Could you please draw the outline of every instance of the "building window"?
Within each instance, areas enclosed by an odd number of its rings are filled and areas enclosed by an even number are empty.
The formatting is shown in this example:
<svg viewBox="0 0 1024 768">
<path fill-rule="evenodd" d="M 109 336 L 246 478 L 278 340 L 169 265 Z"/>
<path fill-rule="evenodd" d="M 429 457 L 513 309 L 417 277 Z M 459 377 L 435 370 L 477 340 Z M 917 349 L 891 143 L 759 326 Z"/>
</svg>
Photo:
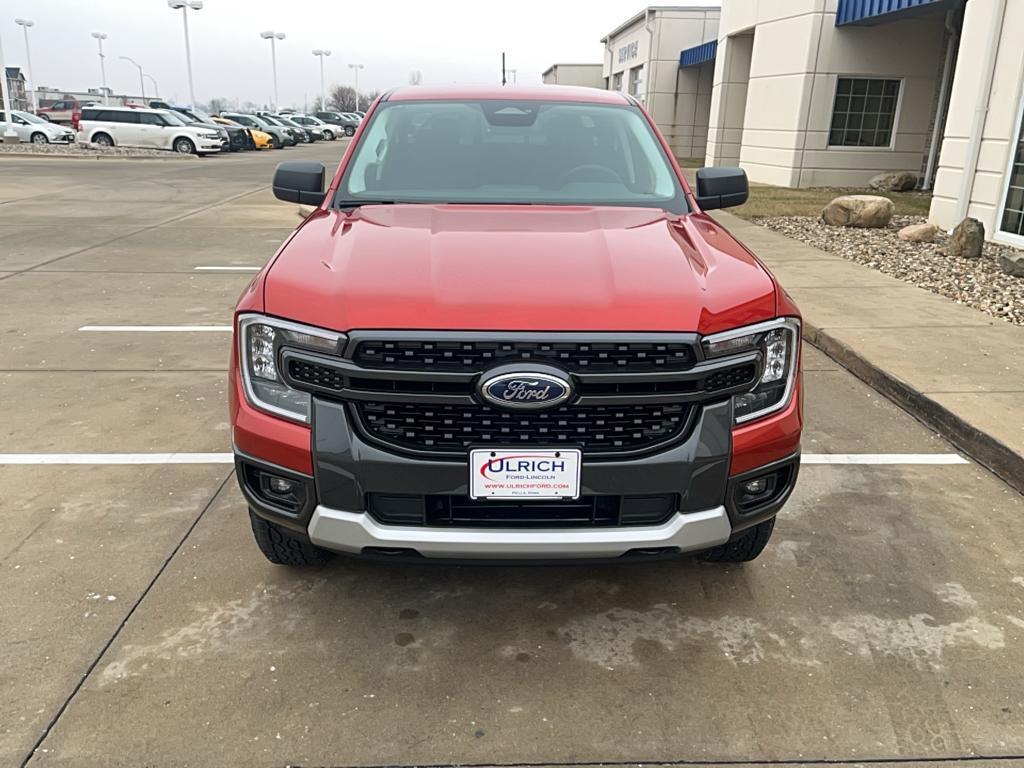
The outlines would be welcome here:
<svg viewBox="0 0 1024 768">
<path fill-rule="evenodd" d="M 642 76 L 643 66 L 631 68 L 629 74 L 629 94 L 639 99 L 642 80 Z"/>
<path fill-rule="evenodd" d="M 613 90 L 618 91 L 622 90 L 623 72 L 619 72 L 614 74 L 613 79 Z"/>
<path fill-rule="evenodd" d="M 1024 118 L 1021 127 L 1009 176 L 1007 194 L 1001 226 L 1003 232 L 1019 236 L 1024 236 Z"/>
<path fill-rule="evenodd" d="M 829 138 L 829 146 L 840 147 L 889 147 L 891 143 L 900 89 L 900 81 L 895 79 L 857 78 L 841 78 L 838 82 Z"/>
</svg>

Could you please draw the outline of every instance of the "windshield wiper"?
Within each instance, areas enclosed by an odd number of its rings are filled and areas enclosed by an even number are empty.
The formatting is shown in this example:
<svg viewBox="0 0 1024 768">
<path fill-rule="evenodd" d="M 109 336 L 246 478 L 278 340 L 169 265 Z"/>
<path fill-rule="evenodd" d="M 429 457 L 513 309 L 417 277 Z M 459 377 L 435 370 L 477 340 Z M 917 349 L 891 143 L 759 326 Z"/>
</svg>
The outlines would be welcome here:
<svg viewBox="0 0 1024 768">
<path fill-rule="evenodd" d="M 368 205 L 394 205 L 403 201 L 387 200 L 348 200 L 338 202 L 334 205 L 337 209 L 349 210 Z"/>
</svg>

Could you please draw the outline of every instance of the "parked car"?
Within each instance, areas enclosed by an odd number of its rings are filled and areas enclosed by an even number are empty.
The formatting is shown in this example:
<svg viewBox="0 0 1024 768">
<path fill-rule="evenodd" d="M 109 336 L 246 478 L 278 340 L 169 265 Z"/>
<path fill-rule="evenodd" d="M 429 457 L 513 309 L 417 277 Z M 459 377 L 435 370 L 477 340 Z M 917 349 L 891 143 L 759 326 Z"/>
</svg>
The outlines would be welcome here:
<svg viewBox="0 0 1024 768">
<path fill-rule="evenodd" d="M 156 109 L 167 109 L 183 119 L 186 123 L 201 126 L 205 126 L 222 133 L 224 140 L 222 151 L 239 151 L 249 149 L 250 140 L 242 126 L 228 126 L 220 125 L 214 122 L 212 116 L 197 108 L 181 106 L 171 106 L 161 101 L 150 101 L 150 107 Z"/>
<path fill-rule="evenodd" d="M 294 146 L 297 142 L 295 138 L 279 126 L 274 126 L 255 115 L 242 113 L 222 112 L 221 116 L 249 128 L 258 130 L 270 135 L 273 148 L 281 149 L 287 146 Z"/>
<path fill-rule="evenodd" d="M 316 207 L 242 296 L 236 309 L 229 393 L 236 470 L 258 547 L 271 562 L 293 566 L 322 562 L 331 551 L 376 558 L 474 561 L 647 560 L 693 552 L 715 562 L 751 561 L 763 550 L 798 477 L 802 422 L 801 321 L 797 307 L 761 262 L 706 211 L 745 203 L 750 191 L 740 168 L 700 168 L 692 190 L 679 171 L 668 144 L 642 106 L 624 94 L 593 89 L 543 86 L 531 88 L 398 89 L 378 102 L 332 181 L 319 162 L 284 162 L 274 173 L 273 190 L 278 199 Z"/>
<path fill-rule="evenodd" d="M 304 133 L 307 141 L 310 143 L 324 139 L 323 131 L 315 126 L 301 124 L 290 115 L 274 115 L 273 117 L 279 122 L 283 123 L 287 127 L 294 128 Z"/>
<path fill-rule="evenodd" d="M 211 128 L 190 125 L 169 111 L 146 108 L 98 106 L 83 109 L 79 124 L 80 135 L 84 141 L 104 146 L 124 146 L 170 150 L 181 153 L 204 155 L 218 153 L 221 149 L 223 138 L 222 134 Z"/>
<path fill-rule="evenodd" d="M 294 113 L 288 115 L 289 119 L 296 123 L 305 127 L 319 129 L 323 135 L 324 139 L 332 141 L 341 134 L 337 126 L 333 126 L 315 117 L 309 115 Z"/>
<path fill-rule="evenodd" d="M 55 143 L 70 144 L 75 142 L 75 134 L 73 130 L 45 120 L 31 113 L 12 109 L 11 116 L 11 121 L 14 130 L 21 142 L 40 144 Z M 7 121 L 6 113 L 0 109 L 0 127 Z"/>
<path fill-rule="evenodd" d="M 211 116 L 211 121 L 216 124 L 234 128 L 238 128 L 242 130 L 246 136 L 247 142 L 246 148 L 251 150 L 268 149 L 273 149 L 273 137 L 269 134 L 259 129 L 247 127 L 236 122 L 222 117 Z"/>
<path fill-rule="evenodd" d="M 344 135 L 349 137 L 353 136 L 358 127 L 359 121 L 345 116 L 341 113 L 332 111 L 320 111 L 315 113 L 315 117 L 329 124 L 338 126 L 342 131 Z"/>
<path fill-rule="evenodd" d="M 309 139 L 304 130 L 297 126 L 291 126 L 287 124 L 282 120 L 273 116 L 266 112 L 258 112 L 257 117 L 266 123 L 283 131 L 293 140 L 293 144 L 304 143 L 308 143 Z"/>
<path fill-rule="evenodd" d="M 47 106 L 38 108 L 37 115 L 50 122 L 69 125 L 75 124 L 83 108 L 96 105 L 94 101 L 81 102 L 75 99 L 65 99 L 53 103 Z"/>
</svg>

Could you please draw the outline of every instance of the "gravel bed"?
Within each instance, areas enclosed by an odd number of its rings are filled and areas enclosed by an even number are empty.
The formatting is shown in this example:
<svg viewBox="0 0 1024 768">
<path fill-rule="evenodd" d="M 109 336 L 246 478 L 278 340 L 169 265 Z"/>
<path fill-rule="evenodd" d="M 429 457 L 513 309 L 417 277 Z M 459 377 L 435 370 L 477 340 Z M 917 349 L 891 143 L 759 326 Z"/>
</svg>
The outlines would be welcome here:
<svg viewBox="0 0 1024 768">
<path fill-rule="evenodd" d="M 196 155 L 190 155 L 164 150 L 123 147 L 103 147 L 93 144 L 82 143 L 70 144 L 34 144 L 30 143 L 8 144 L 0 143 L 0 154 L 9 154 L 35 156 L 42 155 L 65 157 L 108 158 L 151 158 L 174 159 L 195 159 Z"/>
<path fill-rule="evenodd" d="M 758 217 L 755 222 L 780 233 L 917 286 L 1017 325 L 1024 325 L 1024 278 L 1013 277 L 1002 271 L 997 260 L 998 253 L 1014 249 L 986 242 L 982 258 L 976 259 L 953 258 L 946 255 L 944 249 L 948 236 L 940 230 L 934 243 L 914 243 L 900 240 L 896 233 L 904 226 L 927 222 L 923 217 L 897 216 L 885 229 L 863 229 L 828 226 L 819 217 Z"/>
</svg>

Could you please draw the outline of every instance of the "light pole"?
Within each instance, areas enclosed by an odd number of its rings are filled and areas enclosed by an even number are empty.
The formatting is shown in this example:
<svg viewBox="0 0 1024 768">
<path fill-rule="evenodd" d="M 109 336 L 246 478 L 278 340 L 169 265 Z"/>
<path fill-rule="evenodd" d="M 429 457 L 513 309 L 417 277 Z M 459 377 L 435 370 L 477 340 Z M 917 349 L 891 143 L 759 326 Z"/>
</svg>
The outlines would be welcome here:
<svg viewBox="0 0 1024 768">
<path fill-rule="evenodd" d="M 28 84 L 29 91 L 32 95 L 31 100 L 33 112 L 38 112 L 38 95 L 35 91 L 35 82 L 32 71 L 28 29 L 34 25 L 34 21 L 20 18 L 16 18 L 14 22 L 23 28 L 25 44 L 27 69 L 29 83 Z"/>
<path fill-rule="evenodd" d="M 97 40 L 101 72 L 101 78 L 103 98 L 103 104 L 108 106 L 108 92 L 106 83 L 105 68 L 105 57 L 103 51 L 103 40 L 107 39 L 107 34 L 98 32 L 94 32 L 90 34 Z"/>
<path fill-rule="evenodd" d="M 272 57 L 273 84 L 274 88 L 274 98 L 273 111 L 277 112 L 279 99 L 276 63 L 276 41 L 285 39 L 286 35 L 284 33 L 269 31 L 265 31 L 259 34 L 261 38 L 270 40 Z"/>
<path fill-rule="evenodd" d="M 168 7 L 175 10 L 181 9 L 183 19 L 187 67 L 190 103 L 193 108 L 197 107 L 194 90 L 188 26 L 188 8 L 199 12 L 203 7 L 203 0 L 167 0 Z"/>
<path fill-rule="evenodd" d="M 0 139 L 0 143 L 18 143 L 19 139 L 13 128 L 13 116 L 11 110 L 10 97 L 6 72 L 6 68 L 2 44 L 2 37 L 0 37 L 0 96 L 2 99 L 5 121 L 3 135 Z"/>
<path fill-rule="evenodd" d="M 127 56 L 120 56 L 121 59 L 126 60 L 138 68 L 140 81 L 141 95 L 143 102 L 145 102 L 145 97 L 144 74 L 142 66 L 133 59 Z"/>
<path fill-rule="evenodd" d="M 352 69 L 353 68 L 355 77 L 354 84 L 356 100 L 356 107 L 355 111 L 360 111 L 361 102 L 358 84 L 359 76 L 359 71 L 365 67 L 361 64 L 355 64 L 351 63 L 347 65 Z"/>
<path fill-rule="evenodd" d="M 312 51 L 313 55 L 319 58 L 320 68 L 321 90 L 321 105 L 320 110 L 323 111 L 327 110 L 326 99 L 324 68 L 324 58 L 331 55 L 331 51 L 326 49 L 316 49 Z"/>
<path fill-rule="evenodd" d="M 148 79 L 152 82 L 155 96 L 159 99 L 159 90 L 157 82 L 151 75 L 145 73 L 144 77 Z"/>
</svg>

